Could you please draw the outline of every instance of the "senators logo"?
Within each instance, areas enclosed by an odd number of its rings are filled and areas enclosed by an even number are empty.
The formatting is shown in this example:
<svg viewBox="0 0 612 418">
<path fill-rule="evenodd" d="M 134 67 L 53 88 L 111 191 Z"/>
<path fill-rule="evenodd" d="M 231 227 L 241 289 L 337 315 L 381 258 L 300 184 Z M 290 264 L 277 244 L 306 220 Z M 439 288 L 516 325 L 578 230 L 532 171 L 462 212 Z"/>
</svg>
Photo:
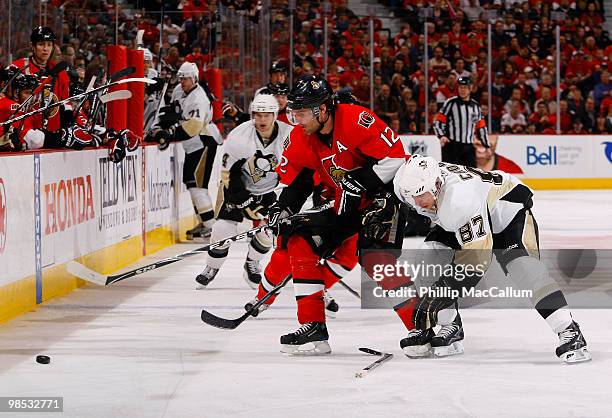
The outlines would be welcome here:
<svg viewBox="0 0 612 418">
<path fill-rule="evenodd" d="M 338 166 L 335 162 L 335 154 L 321 160 L 323 166 L 325 170 L 335 183 L 339 185 L 347 170 Z"/>
<path fill-rule="evenodd" d="M 58 96 L 54 93 L 44 88 L 42 97 L 41 106 L 43 106 L 48 103 L 49 104 L 54 103 L 59 101 L 59 100 Z M 50 109 L 49 110 L 48 118 L 51 118 L 58 114 L 59 109 L 59 106 Z M 51 96 L 49 100 L 49 95 L 51 95 Z"/>
<path fill-rule="evenodd" d="M 7 199 L 6 192 L 3 180 L 4 179 L 0 178 L 0 253 L 3 253 L 5 248 L 6 243 L 7 231 L 7 215 L 6 217 L 7 207 L 6 208 Z"/>
</svg>

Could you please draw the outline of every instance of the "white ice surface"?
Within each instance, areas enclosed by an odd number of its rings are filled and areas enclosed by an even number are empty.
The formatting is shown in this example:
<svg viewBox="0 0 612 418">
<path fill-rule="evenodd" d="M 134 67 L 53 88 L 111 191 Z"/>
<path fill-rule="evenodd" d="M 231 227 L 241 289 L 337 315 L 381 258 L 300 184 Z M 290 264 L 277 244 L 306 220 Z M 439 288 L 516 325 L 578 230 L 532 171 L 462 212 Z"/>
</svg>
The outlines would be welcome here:
<svg viewBox="0 0 612 418">
<path fill-rule="evenodd" d="M 412 360 L 402 355 L 398 343 L 406 332 L 391 310 L 359 310 L 359 301 L 340 287 L 332 291 L 341 307 L 338 318 L 328 322 L 333 353 L 325 357 L 294 358 L 279 354 L 278 336 L 297 328 L 292 290 L 288 288 L 261 318 L 249 320 L 233 332 L 215 329 L 199 321 L 201 307 L 227 317 L 237 317 L 243 312 L 241 306 L 255 295 L 240 276 L 246 245 L 240 242 L 232 247 L 230 258 L 217 278 L 206 291 L 195 291 L 193 278 L 200 270 L 204 257 L 195 257 L 105 288 L 88 286 L 49 303 L 0 327 L 0 396 L 64 396 L 64 416 L 77 417 L 380 417 L 384 416 L 487 417 L 560 417 L 611 416 L 612 400 L 612 310 L 578 310 L 573 313 L 588 340 L 593 362 L 569 366 L 561 364 L 554 354 L 557 338 L 534 310 L 463 310 L 466 354 L 452 358 Z M 539 192 L 536 210 L 544 247 L 612 248 L 612 192 Z M 357 351 L 360 345 L 394 353 L 395 357 L 363 379 L 355 379 L 354 373 L 376 358 Z M 162 251 L 139 262 L 140 266 L 194 246 L 183 244 Z M 51 365 L 37 364 L 34 359 L 38 353 L 51 356 Z M 346 281 L 357 289 L 360 280 L 355 270 Z M 410 238 L 405 245 L 414 246 L 418 240 Z M 18 417 L 44 415 L 22 413 Z"/>
</svg>

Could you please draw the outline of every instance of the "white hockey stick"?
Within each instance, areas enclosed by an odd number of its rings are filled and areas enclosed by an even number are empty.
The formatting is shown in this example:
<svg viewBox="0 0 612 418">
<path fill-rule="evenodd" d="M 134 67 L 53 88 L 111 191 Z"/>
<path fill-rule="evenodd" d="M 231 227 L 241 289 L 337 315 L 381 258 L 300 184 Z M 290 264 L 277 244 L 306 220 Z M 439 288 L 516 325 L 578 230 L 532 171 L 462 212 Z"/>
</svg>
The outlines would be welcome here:
<svg viewBox="0 0 612 418">
<path fill-rule="evenodd" d="M 132 97 L 132 92 L 128 90 L 117 90 L 119 91 L 114 91 L 103 95 L 99 97 L 102 104 L 106 104 L 106 103 L 118 100 L 123 100 L 128 99 Z"/>
<path fill-rule="evenodd" d="M 357 372 L 355 375 L 356 378 L 362 378 L 366 377 L 369 372 L 374 369 L 378 367 L 382 364 L 390 360 L 394 355 L 390 353 L 385 353 L 375 350 L 368 348 L 361 347 L 359 350 L 366 353 L 379 356 L 381 357 L 369 365 Z"/>
</svg>

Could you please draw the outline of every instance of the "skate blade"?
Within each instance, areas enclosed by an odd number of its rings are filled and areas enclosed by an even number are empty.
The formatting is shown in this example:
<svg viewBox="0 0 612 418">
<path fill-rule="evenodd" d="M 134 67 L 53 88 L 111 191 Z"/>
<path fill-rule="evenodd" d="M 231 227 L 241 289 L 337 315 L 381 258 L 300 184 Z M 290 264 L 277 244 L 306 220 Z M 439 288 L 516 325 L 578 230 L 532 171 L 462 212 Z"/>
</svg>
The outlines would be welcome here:
<svg viewBox="0 0 612 418">
<path fill-rule="evenodd" d="M 200 283 L 196 280 L 196 290 L 205 290 L 207 287 L 212 281 L 205 285 Z"/>
<path fill-rule="evenodd" d="M 325 314 L 326 318 L 330 318 L 333 319 L 337 317 L 337 312 L 326 309 L 325 310 Z"/>
<path fill-rule="evenodd" d="M 428 342 L 427 344 L 418 346 L 409 346 L 402 348 L 405 355 L 410 358 L 423 358 L 430 357 L 432 353 L 431 352 L 431 346 Z"/>
<path fill-rule="evenodd" d="M 432 347 L 432 352 L 435 357 L 443 357 L 460 354 L 464 352 L 462 341 L 457 341 L 447 346 Z"/>
<path fill-rule="evenodd" d="M 325 355 L 331 353 L 331 348 L 328 341 L 314 341 L 316 342 L 311 342 L 301 345 L 297 345 L 281 344 L 281 353 L 291 355 L 304 356 Z"/>
<path fill-rule="evenodd" d="M 561 358 L 565 364 L 572 364 L 590 361 L 592 358 L 586 347 L 583 347 L 577 350 L 572 350 L 562 354 Z"/>
</svg>

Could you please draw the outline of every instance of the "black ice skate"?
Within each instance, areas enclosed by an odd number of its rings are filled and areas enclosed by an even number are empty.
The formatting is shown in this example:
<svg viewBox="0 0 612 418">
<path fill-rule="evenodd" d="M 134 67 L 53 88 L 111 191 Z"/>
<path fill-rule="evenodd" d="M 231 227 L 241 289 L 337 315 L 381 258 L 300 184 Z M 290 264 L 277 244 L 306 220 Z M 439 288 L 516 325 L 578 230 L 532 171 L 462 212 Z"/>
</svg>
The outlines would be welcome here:
<svg viewBox="0 0 612 418">
<path fill-rule="evenodd" d="M 572 322 L 568 327 L 559 334 L 559 345 L 556 350 L 556 355 L 561 358 L 564 362 L 569 364 L 587 361 L 591 360 L 591 356 L 586 347 L 587 344 L 580 330 L 579 326 L 576 322 Z"/>
<path fill-rule="evenodd" d="M 294 332 L 281 336 L 280 340 L 282 353 L 294 355 L 319 355 L 332 353 L 328 340 L 329 337 L 325 323 L 315 322 L 310 322 L 302 325 L 299 329 Z"/>
<path fill-rule="evenodd" d="M 430 356 L 431 352 L 431 340 L 435 335 L 433 329 L 422 330 L 414 329 L 409 332 L 408 336 L 400 341 L 400 348 L 404 351 L 405 355 L 411 358 L 421 358 Z"/>
<path fill-rule="evenodd" d="M 329 293 L 325 290 L 323 295 L 324 299 L 325 307 L 325 313 L 327 318 L 335 318 L 337 313 L 339 309 L 339 305 L 337 303 Z"/>
<path fill-rule="evenodd" d="M 261 269 L 259 261 L 247 258 L 245 262 L 244 267 L 243 278 L 252 289 L 257 289 L 262 277 L 261 273 Z"/>
<path fill-rule="evenodd" d="M 462 341 L 464 339 L 464 335 L 461 318 L 458 313 L 455 319 L 451 324 L 442 326 L 442 327 L 438 332 L 431 340 L 431 345 L 433 356 L 441 357 L 459 354 L 464 352 Z"/>
<path fill-rule="evenodd" d="M 205 289 L 210 282 L 212 282 L 219 270 L 211 267 L 207 265 L 205 268 L 195 279 L 197 283 L 196 289 L 199 290 Z"/>
<path fill-rule="evenodd" d="M 211 228 L 206 227 L 201 223 L 200 223 L 191 229 L 186 231 L 186 239 L 188 240 L 201 239 L 210 238 L 210 237 L 212 230 Z"/>
<path fill-rule="evenodd" d="M 265 303 L 261 305 L 260 305 L 258 309 L 254 310 L 251 314 L 251 316 L 256 317 L 261 313 L 269 308 L 270 306 L 271 305 Z M 255 297 L 255 298 L 247 303 L 244 307 L 245 311 L 249 311 L 259 300 L 259 298 Z"/>
</svg>

